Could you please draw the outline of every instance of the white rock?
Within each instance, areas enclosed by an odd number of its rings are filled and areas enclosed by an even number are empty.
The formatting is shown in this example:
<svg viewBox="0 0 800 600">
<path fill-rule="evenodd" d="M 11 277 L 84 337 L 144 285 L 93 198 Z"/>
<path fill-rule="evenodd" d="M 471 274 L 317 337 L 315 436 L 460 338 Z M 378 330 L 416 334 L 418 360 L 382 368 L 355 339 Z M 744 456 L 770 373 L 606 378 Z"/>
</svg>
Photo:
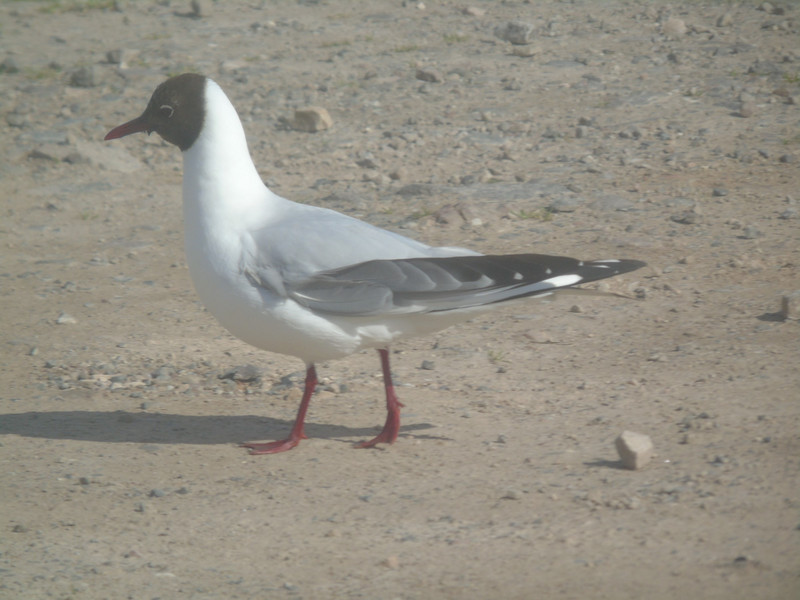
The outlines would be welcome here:
<svg viewBox="0 0 800 600">
<path fill-rule="evenodd" d="M 56 324 L 76 324 L 77 320 L 72 316 L 66 313 L 62 312 L 56 320 Z"/>
<path fill-rule="evenodd" d="M 636 470 L 643 468 L 652 458 L 654 447 L 650 437 L 644 434 L 628 431 L 624 431 L 615 441 L 616 448 L 623 464 L 627 469 Z"/>
</svg>

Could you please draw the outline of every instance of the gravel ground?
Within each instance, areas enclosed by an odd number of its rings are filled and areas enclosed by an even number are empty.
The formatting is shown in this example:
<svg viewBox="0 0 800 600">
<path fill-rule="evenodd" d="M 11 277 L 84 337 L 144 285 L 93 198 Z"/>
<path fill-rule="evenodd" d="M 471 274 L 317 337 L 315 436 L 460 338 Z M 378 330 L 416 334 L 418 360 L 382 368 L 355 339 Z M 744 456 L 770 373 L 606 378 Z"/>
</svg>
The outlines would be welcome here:
<svg viewBox="0 0 800 600">
<path fill-rule="evenodd" d="M 230 1 L 50 2 L 0 3 L 0 319 L 0 516 L 0 598 L 440 599 L 624 598 L 789 599 L 800 594 L 799 441 L 800 169 L 798 5 L 793 2 L 592 2 Z M 182 248 L 180 152 L 154 135 L 103 143 L 107 130 L 141 113 L 156 84 L 185 70 L 207 74 L 223 86 L 242 117 L 256 164 L 271 189 L 294 200 L 326 206 L 434 244 L 462 245 L 488 253 L 525 252 L 645 259 L 650 266 L 598 286 L 616 295 L 566 295 L 553 302 L 519 303 L 441 333 L 396 344 L 392 364 L 405 408 L 400 438 L 392 447 L 356 451 L 351 444 L 376 434 L 384 418 L 378 357 L 370 351 L 317 367 L 323 384 L 311 404 L 305 443 L 283 455 L 250 457 L 237 442 L 282 438 L 293 422 L 304 374 L 300 360 L 261 352 L 231 337 L 200 305 L 189 280 Z M 614 441 L 626 429 L 651 437 L 653 460 L 639 470 L 623 469 Z M 293 128 L 295 109 L 325 107 L 334 125 L 312 134 Z"/>
</svg>

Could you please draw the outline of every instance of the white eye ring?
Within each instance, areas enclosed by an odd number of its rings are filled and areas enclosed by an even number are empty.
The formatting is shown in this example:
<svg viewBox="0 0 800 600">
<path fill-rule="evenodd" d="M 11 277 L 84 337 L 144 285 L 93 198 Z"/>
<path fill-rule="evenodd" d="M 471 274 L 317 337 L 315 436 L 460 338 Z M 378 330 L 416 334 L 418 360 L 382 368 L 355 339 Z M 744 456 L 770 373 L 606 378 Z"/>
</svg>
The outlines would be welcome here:
<svg viewBox="0 0 800 600">
<path fill-rule="evenodd" d="M 162 116 L 163 116 L 168 119 L 172 117 L 174 113 L 174 109 L 172 106 L 168 105 L 162 105 L 159 110 Z"/>
</svg>

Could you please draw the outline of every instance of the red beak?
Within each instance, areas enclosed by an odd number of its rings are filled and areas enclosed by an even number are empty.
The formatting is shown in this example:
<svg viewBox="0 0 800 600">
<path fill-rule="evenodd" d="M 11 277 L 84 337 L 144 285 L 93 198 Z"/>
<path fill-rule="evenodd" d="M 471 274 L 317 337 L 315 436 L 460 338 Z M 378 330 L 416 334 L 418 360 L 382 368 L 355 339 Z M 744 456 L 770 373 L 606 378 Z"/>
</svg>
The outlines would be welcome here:
<svg viewBox="0 0 800 600">
<path fill-rule="evenodd" d="M 120 138 L 138 132 L 150 132 L 150 125 L 143 115 L 114 128 L 104 137 L 104 140 L 110 140 Z"/>
</svg>

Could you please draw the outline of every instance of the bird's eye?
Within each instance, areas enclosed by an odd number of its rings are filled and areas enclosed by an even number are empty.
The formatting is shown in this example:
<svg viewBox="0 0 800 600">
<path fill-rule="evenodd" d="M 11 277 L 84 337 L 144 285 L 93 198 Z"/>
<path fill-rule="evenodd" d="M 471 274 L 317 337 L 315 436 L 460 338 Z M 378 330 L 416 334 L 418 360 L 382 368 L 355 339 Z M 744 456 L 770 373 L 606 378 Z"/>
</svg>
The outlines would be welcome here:
<svg viewBox="0 0 800 600">
<path fill-rule="evenodd" d="M 168 119 L 172 117 L 174 113 L 174 109 L 172 106 L 168 105 L 162 105 L 159 109 L 159 111 L 162 117 Z"/>
</svg>

